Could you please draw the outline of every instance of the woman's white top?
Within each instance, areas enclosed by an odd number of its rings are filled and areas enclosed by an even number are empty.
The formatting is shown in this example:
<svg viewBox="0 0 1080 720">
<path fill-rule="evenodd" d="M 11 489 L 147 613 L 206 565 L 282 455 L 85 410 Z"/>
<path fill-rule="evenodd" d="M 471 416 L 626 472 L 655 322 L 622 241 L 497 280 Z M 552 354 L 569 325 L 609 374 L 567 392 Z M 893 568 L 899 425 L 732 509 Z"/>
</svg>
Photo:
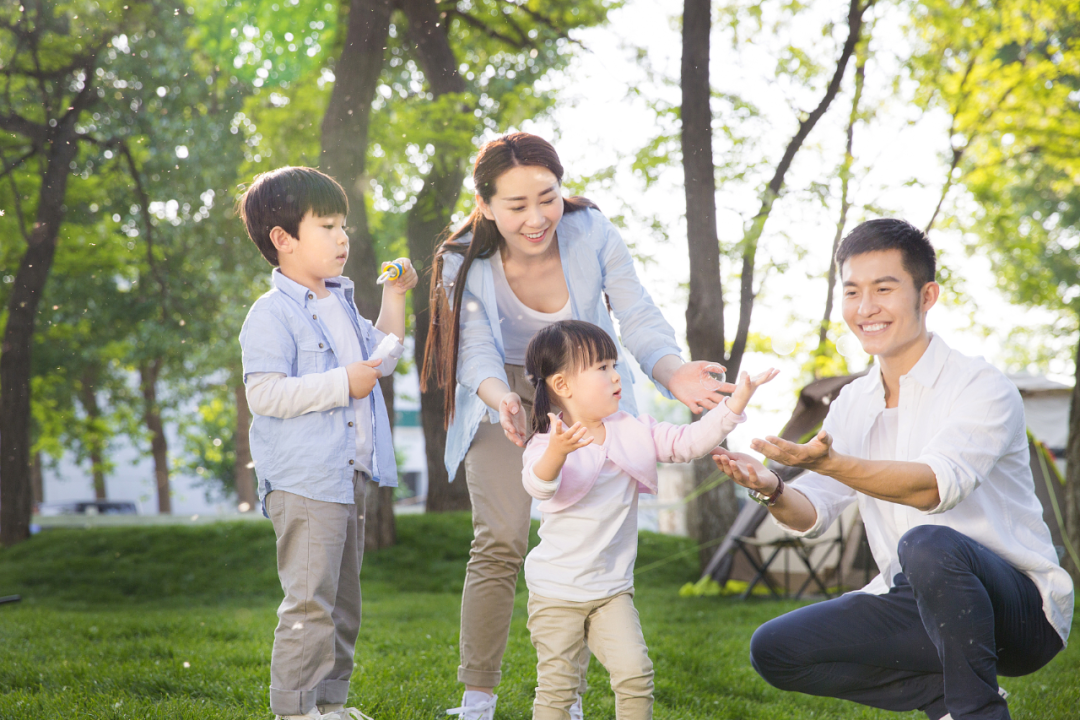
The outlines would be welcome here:
<svg viewBox="0 0 1080 720">
<path fill-rule="evenodd" d="M 572 311 L 569 293 L 566 303 L 559 311 L 552 313 L 540 312 L 526 306 L 514 293 L 506 277 L 500 252 L 495 252 L 491 259 L 497 308 L 499 313 L 505 353 L 506 364 L 524 365 L 526 349 L 530 340 L 536 332 L 555 322 L 572 318 Z"/>
<path fill-rule="evenodd" d="M 594 485 L 586 496 L 564 510 L 544 514 L 539 531 L 540 542 L 528 555 L 525 561 L 525 577 L 529 591 L 547 598 L 576 602 L 583 602 L 610 597 L 633 588 L 633 572 L 637 551 L 638 483 L 609 459 L 604 462 Z"/>
</svg>

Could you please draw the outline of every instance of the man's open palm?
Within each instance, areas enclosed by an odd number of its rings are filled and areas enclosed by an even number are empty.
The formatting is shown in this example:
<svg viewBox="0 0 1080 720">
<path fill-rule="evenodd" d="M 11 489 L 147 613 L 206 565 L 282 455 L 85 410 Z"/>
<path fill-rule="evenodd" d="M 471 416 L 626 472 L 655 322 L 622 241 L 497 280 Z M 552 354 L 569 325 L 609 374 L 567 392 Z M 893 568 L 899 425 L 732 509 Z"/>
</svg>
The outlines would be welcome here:
<svg viewBox="0 0 1080 720">
<path fill-rule="evenodd" d="M 773 461 L 789 466 L 815 471 L 822 469 L 829 460 L 831 455 L 832 438 L 825 430 L 821 430 L 815 437 L 805 444 L 794 443 L 774 436 L 768 436 L 764 439 L 753 439 L 751 447 Z"/>
</svg>

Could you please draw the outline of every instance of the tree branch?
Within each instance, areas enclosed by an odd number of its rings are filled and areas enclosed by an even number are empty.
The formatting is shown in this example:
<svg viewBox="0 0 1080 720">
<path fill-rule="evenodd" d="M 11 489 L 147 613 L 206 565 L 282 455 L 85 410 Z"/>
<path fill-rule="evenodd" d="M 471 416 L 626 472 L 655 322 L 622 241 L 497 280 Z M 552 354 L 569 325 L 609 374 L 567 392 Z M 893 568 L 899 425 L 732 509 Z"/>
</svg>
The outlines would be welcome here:
<svg viewBox="0 0 1080 720">
<path fill-rule="evenodd" d="M 36 149 L 41 147 L 48 140 L 48 126 L 36 123 L 17 115 L 0 114 L 0 129 L 21 135 L 29 139 Z"/>
<path fill-rule="evenodd" d="M 751 315 L 756 294 L 753 289 L 754 269 L 757 244 L 774 203 L 779 196 L 787 172 L 803 142 L 835 98 L 850 59 L 854 53 L 862 31 L 862 16 L 876 0 L 869 0 L 864 6 L 857 0 L 851 0 L 848 15 L 849 33 L 832 77 L 819 104 L 807 117 L 800 121 L 798 130 L 789 143 L 779 164 L 763 195 L 761 207 L 744 238 L 743 259 L 740 283 L 740 314 L 732 354 L 741 356 L 748 338 Z"/>
<path fill-rule="evenodd" d="M 4 168 L 3 172 L 0 172 L 0 179 L 12 173 L 22 165 L 27 160 L 37 153 L 37 149 L 32 147 L 31 150 L 15 161 L 13 164 L 9 165 L 3 155 L 3 151 L 0 149 L 0 161 L 3 162 Z"/>
<path fill-rule="evenodd" d="M 519 50 L 529 46 L 529 43 L 516 40 L 495 30 L 482 21 L 472 16 L 465 12 L 452 8 L 447 11 L 447 19 L 453 16 L 457 16 L 463 20 L 468 24 L 481 31 L 488 36 L 509 46 Z"/>
<path fill-rule="evenodd" d="M 516 9 L 524 13 L 540 24 L 544 25 L 556 33 L 557 36 L 574 43 L 583 48 L 585 46 L 579 41 L 570 37 L 567 30 L 558 26 L 548 17 L 540 13 L 529 8 L 525 5 L 516 3 L 511 0 L 503 0 L 504 3 L 512 6 Z"/>
<path fill-rule="evenodd" d="M 155 260 L 153 249 L 154 245 L 153 230 L 149 208 L 150 201 L 142 181 L 141 174 L 127 144 L 122 141 L 117 143 L 119 151 L 126 161 L 134 184 L 135 193 L 140 207 L 140 211 L 145 219 L 146 246 L 147 262 L 152 275 L 159 286 L 162 299 L 162 319 L 167 318 L 168 294 L 168 287 Z"/>
</svg>

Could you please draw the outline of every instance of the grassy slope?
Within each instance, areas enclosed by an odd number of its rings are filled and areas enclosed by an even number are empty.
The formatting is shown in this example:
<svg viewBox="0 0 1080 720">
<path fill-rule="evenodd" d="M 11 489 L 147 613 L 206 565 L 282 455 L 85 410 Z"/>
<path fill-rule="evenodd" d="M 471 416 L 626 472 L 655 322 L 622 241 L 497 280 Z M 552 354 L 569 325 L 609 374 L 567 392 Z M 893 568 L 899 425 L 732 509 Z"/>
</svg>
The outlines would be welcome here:
<svg viewBox="0 0 1080 720">
<path fill-rule="evenodd" d="M 52 530 L 0 554 L 0 594 L 21 593 L 24 602 L 0 607 L 0 718 L 162 718 L 269 718 L 265 694 L 276 607 L 280 594 L 274 569 L 274 539 L 269 523 L 224 523 L 207 526 Z M 399 545 L 364 558 L 365 621 L 358 649 L 352 700 L 380 720 L 445 717 L 441 711 L 457 700 L 457 611 L 471 531 L 467 515 L 399 517 Z M 637 602 L 657 672 L 656 717 L 673 719 L 918 718 L 921 714 L 892 715 L 833 700 L 781 693 L 761 682 L 747 662 L 748 637 L 758 625 L 797 604 L 677 597 L 678 585 L 694 576 L 693 552 L 638 576 Z M 1046 668 L 1027 678 L 1005 679 L 1014 718 L 1075 719 L 1080 701 L 1080 653 L 1074 645 Z M 535 659 L 524 625 L 524 592 L 520 592 L 500 692 L 500 719 L 529 718 Z M 593 662 L 585 708 L 589 720 L 614 719 L 614 704 L 603 669 Z M 686 540 L 646 534 L 641 537 L 641 568 L 686 548 Z"/>
</svg>

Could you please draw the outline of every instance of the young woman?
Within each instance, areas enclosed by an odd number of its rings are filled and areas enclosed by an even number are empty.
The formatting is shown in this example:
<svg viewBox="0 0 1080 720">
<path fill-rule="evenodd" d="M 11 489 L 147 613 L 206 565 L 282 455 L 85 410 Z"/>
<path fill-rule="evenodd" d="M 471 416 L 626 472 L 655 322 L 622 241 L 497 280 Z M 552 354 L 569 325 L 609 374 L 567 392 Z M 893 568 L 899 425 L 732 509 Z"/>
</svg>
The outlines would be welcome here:
<svg viewBox="0 0 1080 720">
<path fill-rule="evenodd" d="M 528 543 L 530 498 L 519 481 L 533 390 L 523 373 L 525 350 L 535 332 L 560 319 L 579 319 L 598 325 L 619 345 L 610 313 L 618 319 L 621 339 L 643 371 L 669 397 L 674 396 L 696 413 L 716 407 L 735 386 L 726 384 L 715 390 L 700 381 L 706 362 L 683 363 L 673 331 L 638 280 L 629 251 L 615 227 L 588 200 L 561 196 L 563 168 L 553 147 L 544 139 L 525 133 L 513 133 L 484 144 L 473 169 L 477 205 L 464 225 L 441 244 L 435 255 L 430 305 L 432 314 L 421 381 L 444 389 L 448 430 L 445 461 L 451 479 L 464 461 L 473 514 L 474 536 L 462 599 L 459 680 L 467 686 L 461 707 L 451 711 L 467 720 L 491 720 L 512 613 L 516 581 Z M 622 361 L 619 372 L 625 389 L 620 408 L 636 416 L 629 366 Z M 571 715 L 580 718 L 580 697 Z"/>
</svg>

